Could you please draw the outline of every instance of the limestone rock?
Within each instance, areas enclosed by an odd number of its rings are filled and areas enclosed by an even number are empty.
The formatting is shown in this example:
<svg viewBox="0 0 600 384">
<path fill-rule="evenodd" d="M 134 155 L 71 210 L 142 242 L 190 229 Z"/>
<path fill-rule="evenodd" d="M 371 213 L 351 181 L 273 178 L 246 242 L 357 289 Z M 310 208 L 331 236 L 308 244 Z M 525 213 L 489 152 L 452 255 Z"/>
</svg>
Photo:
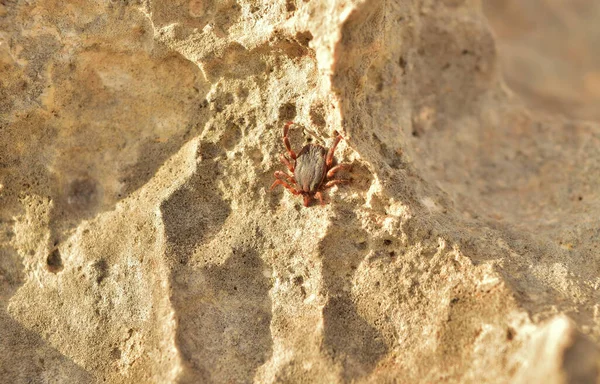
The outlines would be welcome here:
<svg viewBox="0 0 600 384">
<path fill-rule="evenodd" d="M 328 383 L 533 382 L 599 382 L 600 268 L 598 219 L 600 207 L 600 125 L 574 118 L 597 119 L 594 71 L 579 83 L 588 90 L 571 109 L 563 81 L 549 92 L 539 86 L 553 74 L 541 73 L 530 84 L 514 63 L 528 62 L 501 27 L 510 10 L 491 0 L 484 7 L 499 37 L 495 37 L 478 0 L 287 0 L 263 2 L 251 0 L 138 0 L 78 2 L 8 0 L 0 3 L 0 381 L 8 383 Z M 310 141 L 330 145 L 335 130 L 343 134 L 335 160 L 352 164 L 351 184 L 327 190 L 325 206 L 302 207 L 302 200 L 281 188 L 269 191 L 274 171 L 286 169 L 277 158 L 285 150 L 281 138 L 283 123 L 295 121 L 290 137 L 295 149 Z M 584 9 L 576 7 L 562 25 L 576 28 Z M 596 45 L 578 49 L 598 56 Z M 552 93 L 552 104 L 542 97 Z"/>
</svg>

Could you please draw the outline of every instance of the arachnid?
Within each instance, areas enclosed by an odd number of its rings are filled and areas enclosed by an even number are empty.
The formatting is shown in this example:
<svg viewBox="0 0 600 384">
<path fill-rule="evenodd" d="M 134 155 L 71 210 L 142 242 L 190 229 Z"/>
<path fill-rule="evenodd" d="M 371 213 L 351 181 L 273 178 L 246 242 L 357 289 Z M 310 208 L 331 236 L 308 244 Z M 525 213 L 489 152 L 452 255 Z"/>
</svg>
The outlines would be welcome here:
<svg viewBox="0 0 600 384">
<path fill-rule="evenodd" d="M 283 132 L 283 141 L 288 153 L 292 160 L 291 162 L 285 155 L 280 154 L 280 159 L 287 167 L 293 176 L 280 171 L 275 171 L 274 175 L 276 179 L 270 189 L 272 189 L 278 185 L 282 185 L 295 195 L 302 195 L 304 199 L 304 206 L 308 207 L 312 199 L 316 197 L 323 206 L 324 203 L 321 191 L 332 187 L 338 184 L 348 183 L 351 180 L 341 179 L 331 179 L 335 173 L 341 170 L 350 168 L 350 164 L 341 164 L 333 166 L 333 160 L 334 152 L 342 136 L 335 132 L 335 138 L 331 148 L 327 149 L 320 145 L 316 144 L 306 144 L 297 155 L 292 149 L 288 137 L 289 126 L 294 122 L 287 122 L 284 127 Z"/>
</svg>

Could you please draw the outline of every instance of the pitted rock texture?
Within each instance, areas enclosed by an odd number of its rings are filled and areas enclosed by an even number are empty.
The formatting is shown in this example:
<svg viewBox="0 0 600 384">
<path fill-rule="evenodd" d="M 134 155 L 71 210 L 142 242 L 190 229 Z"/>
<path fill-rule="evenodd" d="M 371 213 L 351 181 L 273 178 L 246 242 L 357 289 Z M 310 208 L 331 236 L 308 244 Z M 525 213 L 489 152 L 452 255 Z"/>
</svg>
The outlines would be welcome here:
<svg viewBox="0 0 600 384">
<path fill-rule="evenodd" d="M 0 379 L 3 383 L 360 383 L 501 382 L 596 383 L 600 375 L 600 268 L 598 220 L 600 209 L 600 126 L 597 122 L 597 45 L 587 44 L 600 29 L 589 21 L 597 8 L 592 0 L 561 4 L 539 0 L 530 8 L 514 1 L 406 0 L 165 1 L 161 0 L 74 2 L 0 1 Z M 284 123 L 293 119 L 290 139 L 296 151 L 309 142 L 331 145 L 335 130 L 343 134 L 335 160 L 352 164 L 351 184 L 326 191 L 324 206 L 303 207 L 301 198 L 280 187 L 270 192 L 274 170 L 286 170 L 277 157 L 285 151 L 281 138 Z M 528 20 L 547 20 L 562 14 L 561 27 L 587 39 L 573 49 L 585 74 L 568 69 L 570 57 L 559 63 L 535 53 L 551 45 L 558 53 L 570 46 L 560 33 L 551 39 L 540 31 L 527 36 Z M 582 92 L 565 89 L 572 78 Z"/>
</svg>

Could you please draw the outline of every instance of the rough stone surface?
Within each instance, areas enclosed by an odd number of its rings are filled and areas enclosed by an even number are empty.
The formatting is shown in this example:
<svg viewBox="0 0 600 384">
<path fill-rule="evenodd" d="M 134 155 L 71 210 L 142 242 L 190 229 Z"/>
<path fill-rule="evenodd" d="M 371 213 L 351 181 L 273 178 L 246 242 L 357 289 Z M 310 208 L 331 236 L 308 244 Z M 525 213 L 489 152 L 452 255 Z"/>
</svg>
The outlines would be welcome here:
<svg viewBox="0 0 600 384">
<path fill-rule="evenodd" d="M 600 98 L 598 4 L 592 0 L 536 2 L 456 0 L 287 0 L 283 1 L 217 0 L 30 1 L 0 0 L 0 381 L 8 383 L 363 383 L 498 382 L 594 383 L 599 381 L 600 303 L 600 230 L 600 129 L 597 103 Z M 285 170 L 279 159 L 283 123 L 295 120 L 290 139 L 297 150 L 307 141 L 330 143 L 336 129 L 345 136 L 336 153 L 337 162 L 352 163 L 352 184 L 333 188 L 325 194 L 326 206 L 302 207 L 302 199 L 280 188 L 269 192 L 274 170 Z M 551 34 L 528 25 L 554 22 L 559 19 Z"/>
</svg>

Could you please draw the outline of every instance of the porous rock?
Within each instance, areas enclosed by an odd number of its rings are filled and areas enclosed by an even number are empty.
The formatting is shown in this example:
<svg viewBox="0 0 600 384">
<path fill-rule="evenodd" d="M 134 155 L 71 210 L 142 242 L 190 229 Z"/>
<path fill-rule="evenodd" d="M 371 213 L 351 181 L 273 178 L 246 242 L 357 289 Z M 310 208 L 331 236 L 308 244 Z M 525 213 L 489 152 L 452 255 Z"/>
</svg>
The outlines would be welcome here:
<svg viewBox="0 0 600 384">
<path fill-rule="evenodd" d="M 491 19 L 501 39 L 496 38 L 477 0 L 292 0 L 265 2 L 250 0 L 133 0 L 80 2 L 0 1 L 0 381 L 8 383 L 282 383 L 313 383 L 548 382 L 598 382 L 600 327 L 598 231 L 600 172 L 600 127 L 586 101 L 598 96 L 591 87 L 570 110 L 559 96 L 544 104 L 546 78 L 539 74 L 530 84 L 516 68 L 529 57 L 514 47 L 530 47 L 538 41 L 515 40 L 501 14 L 535 15 L 537 7 L 518 13 L 497 1 L 485 2 Z M 350 185 L 329 189 L 324 206 L 302 207 L 302 199 L 280 188 L 269 192 L 274 170 L 285 170 L 279 159 L 283 123 L 294 120 L 290 138 L 295 149 L 309 141 L 331 142 L 334 130 L 343 134 L 335 159 L 352 164 Z M 565 118 L 554 114 L 554 104 L 574 113 Z M 576 28 L 573 17 L 587 12 L 578 8 L 564 24 Z M 558 80 L 551 94 L 568 97 Z M 584 86 L 598 79 L 591 72 Z"/>
</svg>

